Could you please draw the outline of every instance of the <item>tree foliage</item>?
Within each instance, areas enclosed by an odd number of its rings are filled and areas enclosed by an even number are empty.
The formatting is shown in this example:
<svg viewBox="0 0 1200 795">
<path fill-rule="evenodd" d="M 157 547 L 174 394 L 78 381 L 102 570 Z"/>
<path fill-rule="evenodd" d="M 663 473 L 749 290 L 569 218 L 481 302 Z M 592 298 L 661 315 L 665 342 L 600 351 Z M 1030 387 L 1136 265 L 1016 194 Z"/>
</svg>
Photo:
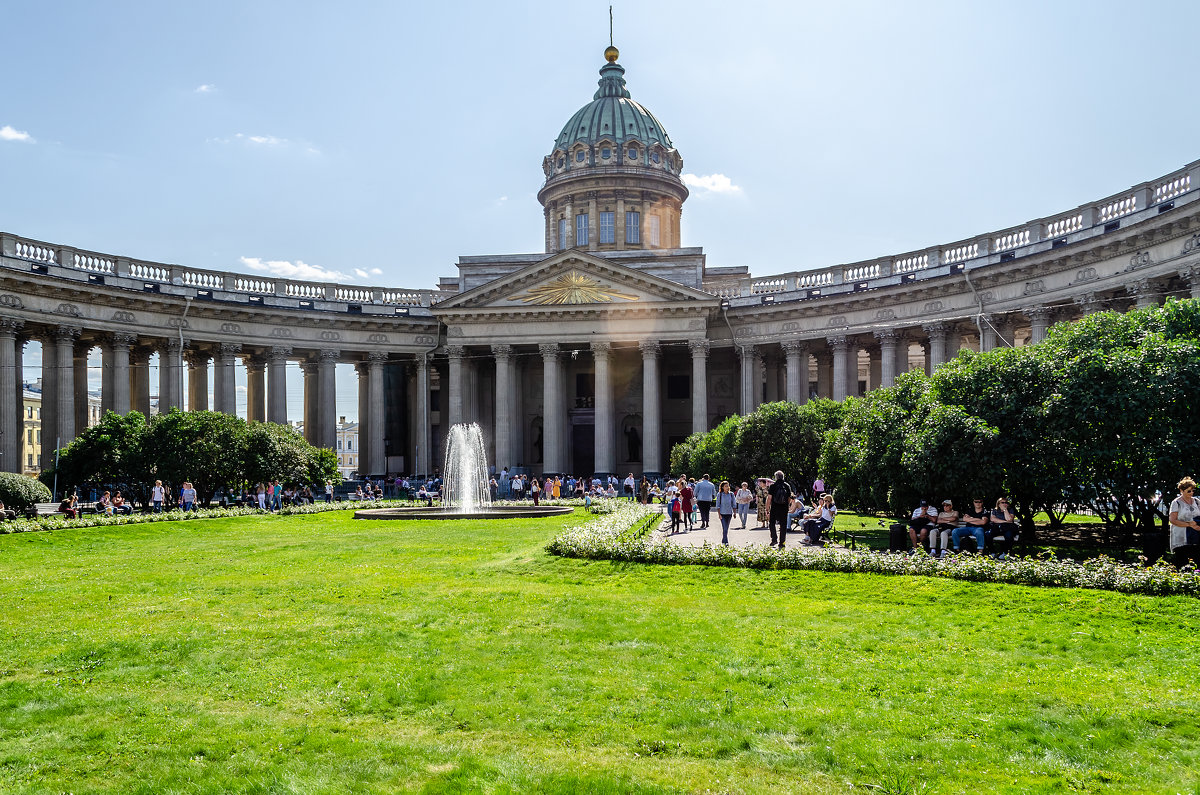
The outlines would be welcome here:
<svg viewBox="0 0 1200 795">
<path fill-rule="evenodd" d="M 0 472 L 0 502 L 3 502 L 6 508 L 20 512 L 26 512 L 33 508 L 36 503 L 50 501 L 52 497 L 50 490 L 43 484 L 36 479 L 22 474 Z"/>
</svg>

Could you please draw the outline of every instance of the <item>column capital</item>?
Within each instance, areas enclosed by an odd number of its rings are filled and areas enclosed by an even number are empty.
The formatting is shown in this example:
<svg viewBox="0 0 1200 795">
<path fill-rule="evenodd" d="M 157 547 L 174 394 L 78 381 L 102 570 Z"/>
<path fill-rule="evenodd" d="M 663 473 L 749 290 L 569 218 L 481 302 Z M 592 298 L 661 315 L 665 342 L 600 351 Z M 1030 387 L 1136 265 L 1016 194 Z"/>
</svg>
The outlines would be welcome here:
<svg viewBox="0 0 1200 795">
<path fill-rule="evenodd" d="M 1100 311 L 1103 307 L 1103 303 L 1098 294 L 1093 291 L 1089 291 L 1073 296 L 1072 301 L 1085 314 L 1089 314 Z"/>
<path fill-rule="evenodd" d="M 753 359 L 761 358 L 761 353 L 756 344 L 748 344 L 744 345 L 735 345 L 735 353 L 739 359 L 746 357 L 749 357 Z"/>
<path fill-rule="evenodd" d="M 807 342 L 798 340 L 787 340 L 781 343 L 782 348 L 786 356 L 804 356 L 808 351 L 808 346 Z"/>
<path fill-rule="evenodd" d="M 23 329 L 24 325 L 23 321 L 11 318 L 0 318 L 0 336 L 6 336 L 15 337 Z"/>
<path fill-rule="evenodd" d="M 341 351 L 332 349 L 324 349 L 319 351 L 318 355 L 321 363 L 327 363 L 325 362 L 336 364 L 341 357 Z"/>
<path fill-rule="evenodd" d="M 137 336 L 133 334 L 124 332 L 114 332 L 109 337 L 110 342 L 114 348 L 121 347 L 127 348 L 137 342 Z"/>
<path fill-rule="evenodd" d="M 544 359 L 549 360 L 557 358 L 561 351 L 557 343 L 542 343 L 538 345 L 539 351 Z"/>
<path fill-rule="evenodd" d="M 131 365 L 143 365 L 148 364 L 150 355 L 153 352 L 149 349 L 143 348 L 134 348 L 130 350 L 129 360 Z"/>
<path fill-rule="evenodd" d="M 656 341 L 641 341 L 638 345 L 644 359 L 653 358 L 658 358 L 661 349 L 660 344 Z"/>
<path fill-rule="evenodd" d="M 1200 281 L 1200 264 L 1193 263 L 1179 268 L 1178 274 L 1181 279 L 1190 284 L 1194 284 Z"/>
<path fill-rule="evenodd" d="M 711 344 L 709 340 L 705 339 L 688 340 L 688 346 L 693 358 L 707 358 L 710 352 Z"/>
<path fill-rule="evenodd" d="M 164 346 L 168 353 L 177 353 L 181 351 L 186 344 L 177 337 L 169 337 L 165 339 Z"/>
<path fill-rule="evenodd" d="M 309 360 L 301 360 L 299 363 L 300 370 L 306 375 L 316 375 L 318 366 L 317 362 Z"/>
<path fill-rule="evenodd" d="M 1044 305 L 1037 305 L 1023 310 L 1023 314 L 1032 322 L 1043 321 L 1048 321 L 1052 319 L 1055 313 L 1055 309 Z"/>
<path fill-rule="evenodd" d="M 606 358 L 610 356 L 612 351 L 612 343 L 605 341 L 596 341 L 589 344 L 594 357 L 599 358 L 603 357 Z"/>
<path fill-rule="evenodd" d="M 946 336 L 950 333 L 951 326 L 948 322 L 937 321 L 921 325 L 921 329 L 930 337 Z"/>
<path fill-rule="evenodd" d="M 274 346 L 269 349 L 267 356 L 268 360 L 274 362 L 284 361 L 293 354 L 293 349 L 288 346 Z"/>
<path fill-rule="evenodd" d="M 221 356 L 224 357 L 235 355 L 242 351 L 242 345 L 239 343 L 220 343 L 218 349 Z"/>
<path fill-rule="evenodd" d="M 265 371 L 266 363 L 264 360 L 258 357 L 247 357 L 242 360 L 248 374 L 261 373 Z"/>
<path fill-rule="evenodd" d="M 885 329 L 873 332 L 875 339 L 879 342 L 881 346 L 893 346 L 899 343 L 901 336 L 895 329 Z"/>
<path fill-rule="evenodd" d="M 492 355 L 498 360 L 508 360 L 513 354 L 514 350 L 514 346 L 507 344 L 493 344 L 491 347 Z"/>
<path fill-rule="evenodd" d="M 185 357 L 190 366 L 205 366 L 211 358 L 210 352 L 204 350 L 200 350 L 190 349 L 186 352 Z"/>
<path fill-rule="evenodd" d="M 50 331 L 50 336 L 60 342 L 69 342 L 73 343 L 82 333 L 82 329 L 78 326 L 64 325 L 54 326 Z"/>
<path fill-rule="evenodd" d="M 465 355 L 465 347 L 461 345 L 452 344 L 445 346 L 445 353 L 449 359 L 462 359 Z"/>
<path fill-rule="evenodd" d="M 360 378 L 364 378 L 369 376 L 371 367 L 371 362 L 367 361 L 357 361 L 352 364 Z"/>
<path fill-rule="evenodd" d="M 849 338 L 845 335 L 833 335 L 826 338 L 827 345 L 836 351 L 843 351 L 849 348 L 850 343 Z"/>
<path fill-rule="evenodd" d="M 1152 292 L 1156 289 L 1155 283 L 1149 278 L 1141 278 L 1126 283 L 1125 288 L 1131 295 L 1139 297 Z"/>
<path fill-rule="evenodd" d="M 381 365 L 385 363 L 389 360 L 389 353 L 385 351 L 372 351 L 367 353 L 367 361 L 374 365 Z"/>
</svg>

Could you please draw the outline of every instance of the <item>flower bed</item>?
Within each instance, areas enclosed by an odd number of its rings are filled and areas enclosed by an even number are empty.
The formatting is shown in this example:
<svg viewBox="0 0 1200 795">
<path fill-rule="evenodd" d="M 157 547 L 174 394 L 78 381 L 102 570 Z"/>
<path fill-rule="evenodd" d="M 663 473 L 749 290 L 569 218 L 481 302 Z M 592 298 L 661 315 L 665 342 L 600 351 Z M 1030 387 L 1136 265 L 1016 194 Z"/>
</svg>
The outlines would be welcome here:
<svg viewBox="0 0 1200 795">
<path fill-rule="evenodd" d="M 939 560 L 927 556 L 830 548 L 777 551 L 763 545 L 733 547 L 704 545 L 697 547 L 680 546 L 663 539 L 655 540 L 644 522 L 652 511 L 639 504 L 620 508 L 605 516 L 566 531 L 551 541 L 546 548 L 549 553 L 567 557 L 672 565 L 701 565 L 764 569 L 782 569 L 920 576 L 1036 586 L 1086 588 L 1152 595 L 1179 595 L 1200 596 L 1200 576 L 1190 566 L 1180 570 L 1162 560 L 1150 566 L 1124 564 L 1104 556 L 1080 561 L 1050 557 L 1016 557 L 1001 561 L 979 555 L 959 555 Z"/>
</svg>

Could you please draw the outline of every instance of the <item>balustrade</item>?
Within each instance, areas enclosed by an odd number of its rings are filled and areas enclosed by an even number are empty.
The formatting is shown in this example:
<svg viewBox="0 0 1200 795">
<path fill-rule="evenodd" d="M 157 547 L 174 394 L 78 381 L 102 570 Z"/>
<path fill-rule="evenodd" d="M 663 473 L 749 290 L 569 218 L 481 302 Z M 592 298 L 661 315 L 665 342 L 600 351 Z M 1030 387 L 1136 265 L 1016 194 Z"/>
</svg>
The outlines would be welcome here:
<svg viewBox="0 0 1200 795">
<path fill-rule="evenodd" d="M 900 274 L 913 272 L 925 269 L 929 267 L 929 253 L 923 253 L 902 258 L 894 261 L 892 270 L 894 274 Z"/>
<path fill-rule="evenodd" d="M 1106 203 L 1098 208 L 1097 215 L 1099 223 L 1106 223 L 1134 212 L 1137 208 L 1136 196 L 1129 196 Z"/>
</svg>

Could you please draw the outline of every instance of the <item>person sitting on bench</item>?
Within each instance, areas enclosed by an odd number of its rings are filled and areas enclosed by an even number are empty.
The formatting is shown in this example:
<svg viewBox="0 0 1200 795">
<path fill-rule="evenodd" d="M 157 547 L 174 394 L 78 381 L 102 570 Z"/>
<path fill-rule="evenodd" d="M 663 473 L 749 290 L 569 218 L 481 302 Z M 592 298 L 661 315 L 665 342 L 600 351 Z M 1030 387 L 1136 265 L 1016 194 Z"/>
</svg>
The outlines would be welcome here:
<svg viewBox="0 0 1200 795">
<path fill-rule="evenodd" d="M 947 499 L 942 502 L 942 507 L 938 514 L 936 525 L 929 530 L 929 551 L 931 556 L 944 558 L 948 553 L 951 532 L 959 525 L 960 514 L 953 508 L 953 500 Z"/>
<path fill-rule="evenodd" d="M 985 528 L 989 521 L 989 512 L 985 507 L 982 498 L 976 498 L 972 500 L 972 505 L 963 514 L 961 523 L 953 529 L 952 534 L 953 549 L 956 553 L 961 551 L 962 539 L 969 534 L 975 537 L 977 554 L 983 554 L 985 545 Z"/>
<path fill-rule="evenodd" d="M 907 524 L 909 537 L 914 550 L 922 549 L 932 527 L 936 526 L 938 514 L 936 507 L 928 505 L 927 500 L 921 500 L 919 506 L 914 510 L 910 519 Z"/>
<path fill-rule="evenodd" d="M 991 512 L 991 517 L 987 533 L 998 558 L 1002 560 L 1007 558 L 1013 547 L 1018 536 L 1019 527 L 1006 499 L 1002 497 L 997 500 L 995 508 Z"/>
<path fill-rule="evenodd" d="M 831 527 L 837 512 L 831 495 L 823 494 L 801 524 L 801 528 L 807 537 L 801 542 L 810 545 L 820 545 L 822 533 L 826 532 Z"/>
</svg>

